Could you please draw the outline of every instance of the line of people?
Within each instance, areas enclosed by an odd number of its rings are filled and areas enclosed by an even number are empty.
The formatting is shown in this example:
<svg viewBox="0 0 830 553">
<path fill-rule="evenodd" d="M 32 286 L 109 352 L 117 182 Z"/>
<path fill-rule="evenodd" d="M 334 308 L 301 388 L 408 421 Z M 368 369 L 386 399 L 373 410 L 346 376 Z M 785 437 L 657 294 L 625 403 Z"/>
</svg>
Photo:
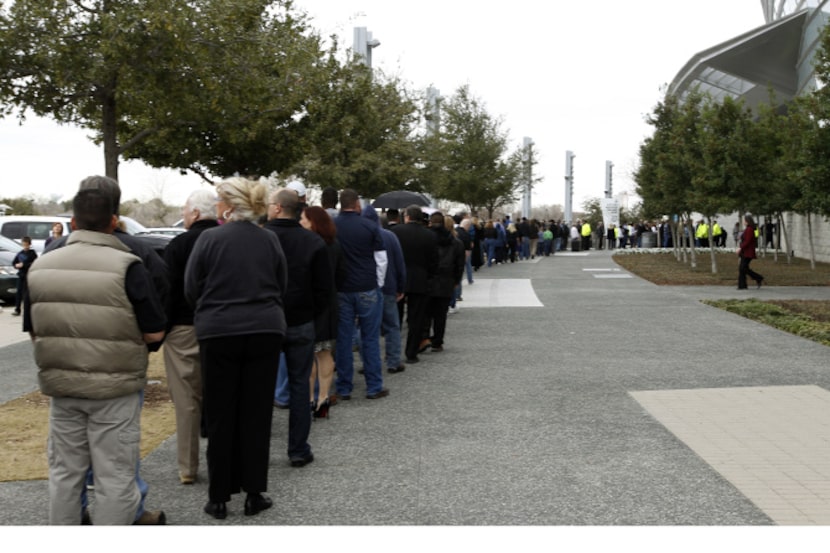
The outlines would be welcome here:
<svg viewBox="0 0 830 553">
<path fill-rule="evenodd" d="M 30 294 L 25 303 L 24 330 L 31 332 L 42 392 L 52 397 L 49 442 L 50 524 L 165 524 L 165 512 L 143 509 L 149 486 L 141 479 L 139 455 L 140 418 L 149 352 L 163 348 L 169 391 L 175 407 L 178 475 L 182 485 L 192 485 L 199 480 L 199 439 L 207 436 L 208 499 L 203 511 L 217 519 L 226 519 L 231 496 L 246 491 L 243 513 L 251 517 L 273 505 L 266 495 L 272 418 L 280 366 L 284 367 L 289 409 L 287 455 L 291 466 L 302 467 L 315 460 L 309 441 L 312 418 L 326 418 L 334 402 L 351 400 L 354 390 L 354 343 L 359 351 L 368 400 L 388 397 L 381 367 L 398 374 L 427 348 L 443 351 L 449 307 L 459 300 L 464 271 L 472 284 L 470 220 L 458 223 L 436 212 L 427 221 L 419 207 L 406 208 L 404 222 L 384 229 L 374 208 L 362 208 L 356 191 L 326 189 L 323 206 L 305 206 L 305 189 L 299 182 L 270 193 L 263 184 L 238 177 L 219 182 L 214 192 L 198 191 L 189 196 L 182 212 L 187 231 L 171 240 L 162 259 L 142 241 L 118 230 L 120 191 L 117 182 L 102 176 L 84 179 L 73 204 L 73 232 L 55 243 L 32 265 Z M 94 483 L 96 502 L 92 517 L 86 495 L 88 480 Z M 400 334 L 404 317 L 407 321 L 405 347 Z M 385 339 L 384 360 L 379 345 Z"/>
</svg>

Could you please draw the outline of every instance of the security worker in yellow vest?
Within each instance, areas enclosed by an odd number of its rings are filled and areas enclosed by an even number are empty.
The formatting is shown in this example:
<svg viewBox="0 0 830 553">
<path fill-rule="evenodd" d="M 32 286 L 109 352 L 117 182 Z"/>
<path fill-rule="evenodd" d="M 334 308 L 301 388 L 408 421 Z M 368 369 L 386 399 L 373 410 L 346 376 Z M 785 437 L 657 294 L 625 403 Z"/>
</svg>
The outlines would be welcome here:
<svg viewBox="0 0 830 553">
<path fill-rule="evenodd" d="M 714 220 L 712 225 L 713 245 L 714 247 L 718 247 L 725 246 L 725 233 L 716 220 Z"/>
<path fill-rule="evenodd" d="M 698 247 L 709 247 L 709 241 L 708 236 L 709 228 L 705 221 L 701 220 L 698 225 L 696 229 L 695 235 L 696 241 Z"/>
<path fill-rule="evenodd" d="M 580 233 L 582 238 L 582 250 L 585 251 L 589 250 L 591 245 L 591 232 L 592 232 L 590 224 L 587 221 L 582 224 Z"/>
</svg>

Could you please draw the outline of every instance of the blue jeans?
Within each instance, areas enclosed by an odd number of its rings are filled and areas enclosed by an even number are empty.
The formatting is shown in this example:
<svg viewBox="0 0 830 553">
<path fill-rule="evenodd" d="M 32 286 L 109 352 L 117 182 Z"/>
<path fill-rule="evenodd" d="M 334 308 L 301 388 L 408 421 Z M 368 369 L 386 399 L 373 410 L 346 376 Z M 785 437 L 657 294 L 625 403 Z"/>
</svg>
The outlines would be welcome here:
<svg viewBox="0 0 830 553">
<path fill-rule="evenodd" d="M 473 277 L 472 256 L 470 251 L 468 251 L 465 257 L 465 266 L 468 283 L 471 284 L 474 282 Z"/>
<path fill-rule="evenodd" d="M 383 381 L 381 364 L 379 339 L 383 310 L 382 292 L 377 288 L 363 292 L 338 292 L 339 319 L 338 328 L 338 337 L 349 337 L 353 335 L 356 321 L 360 330 L 361 356 L 364 361 L 364 376 L 366 381 L 367 395 L 375 394 L 383 390 Z M 339 338 L 336 343 L 336 372 L 337 376 L 335 385 L 337 393 L 342 396 L 351 395 L 353 387 L 354 363 L 351 340 Z"/>
<path fill-rule="evenodd" d="M 305 457 L 312 452 L 307 441 L 311 426 L 311 418 L 309 388 L 309 381 L 314 360 L 315 329 L 313 320 L 306 323 L 288 327 L 282 342 L 282 356 L 286 369 L 286 377 L 289 399 L 288 455 L 290 459 L 297 459 Z"/>
<path fill-rule="evenodd" d="M 520 259 L 529 259 L 531 254 L 530 247 L 530 241 L 529 237 L 525 236 L 521 238 L 520 255 Z"/>
<path fill-rule="evenodd" d="M 274 400 L 282 405 L 289 405 L 290 401 L 290 397 L 288 381 L 288 373 L 285 358 L 285 354 L 281 353 L 279 357 L 279 364 L 277 376 L 277 382 L 274 396 Z"/>
<path fill-rule="evenodd" d="M 486 238 L 484 245 L 486 249 L 487 253 L 487 266 L 490 267 L 495 259 L 495 253 L 497 242 L 496 240 L 491 238 Z"/>
<path fill-rule="evenodd" d="M 385 362 L 387 368 L 397 368 L 401 363 L 401 354 L 402 348 L 400 328 L 400 321 L 398 309 L 398 303 L 396 299 L 396 295 L 391 295 L 383 294 L 382 334 L 385 336 Z"/>
<path fill-rule="evenodd" d="M 134 520 L 138 520 L 145 511 L 144 506 L 146 497 L 149 490 L 149 485 L 140 477 L 140 458 L 136 465 L 135 475 L 136 481 L 141 497 L 139 505 Z M 86 485 L 81 490 L 81 498 L 82 510 L 86 510 L 89 504 Z M 86 484 L 93 484 L 93 468 L 91 465 L 87 473 Z M 144 394 L 144 390 L 139 391 L 140 403 L 143 408 Z"/>
</svg>

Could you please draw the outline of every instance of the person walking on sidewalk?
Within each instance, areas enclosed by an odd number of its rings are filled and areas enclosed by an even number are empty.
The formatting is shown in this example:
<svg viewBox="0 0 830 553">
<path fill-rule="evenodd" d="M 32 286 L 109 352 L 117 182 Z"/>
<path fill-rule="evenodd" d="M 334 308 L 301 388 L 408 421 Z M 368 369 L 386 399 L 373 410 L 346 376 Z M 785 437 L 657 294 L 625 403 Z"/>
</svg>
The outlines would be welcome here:
<svg viewBox="0 0 830 553">
<path fill-rule="evenodd" d="M 744 217 L 746 227 L 743 232 L 738 255 L 740 259 L 738 283 L 738 289 L 747 289 L 747 275 L 755 280 L 759 289 L 762 285 L 764 278 L 763 276 L 751 270 L 749 266 L 751 261 L 756 258 L 756 247 L 755 224 L 752 216 L 747 214 Z"/>
</svg>

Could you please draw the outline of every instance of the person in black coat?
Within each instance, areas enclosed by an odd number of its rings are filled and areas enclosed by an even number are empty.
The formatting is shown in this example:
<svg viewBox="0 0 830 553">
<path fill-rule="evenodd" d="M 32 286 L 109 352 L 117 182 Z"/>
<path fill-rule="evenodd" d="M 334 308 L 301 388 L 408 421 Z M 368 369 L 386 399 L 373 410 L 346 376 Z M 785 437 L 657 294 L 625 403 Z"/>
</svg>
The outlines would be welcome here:
<svg viewBox="0 0 830 553">
<path fill-rule="evenodd" d="M 429 278 L 437 271 L 438 252 L 436 235 L 422 225 L 423 213 L 419 206 L 413 205 L 407 208 L 404 216 L 405 224 L 395 225 L 389 229 L 398 237 L 403 252 L 407 275 L 405 293 L 408 330 L 405 349 L 406 363 L 418 363 L 418 353 L 427 347 L 423 341 L 422 333 L 426 322 L 429 295 L 428 290 Z"/>
<path fill-rule="evenodd" d="M 196 483 L 199 464 L 199 441 L 202 425 L 203 380 L 199 346 L 193 322 L 194 310 L 184 296 L 184 277 L 186 265 L 196 241 L 203 231 L 218 226 L 216 218 L 214 193 L 207 190 L 197 190 L 188 197 L 183 210 L 184 225 L 188 230 L 172 239 L 164 253 L 170 285 L 170 292 L 166 307 L 168 327 L 163 352 L 169 392 L 175 406 L 178 468 L 180 482 L 187 485 Z"/>
<path fill-rule="evenodd" d="M 308 441 L 310 430 L 312 410 L 316 410 L 316 406 L 309 407 L 308 387 L 314 360 L 314 345 L 316 341 L 315 320 L 326 311 L 330 298 L 330 292 L 335 286 L 334 277 L 325 243 L 319 235 L 302 227 L 300 223 L 300 198 L 295 190 L 286 187 L 271 194 L 268 207 L 268 220 L 264 227 L 278 236 L 287 260 L 288 284 L 283 300 L 287 324 L 287 330 L 282 342 L 289 396 L 288 456 L 293 467 L 301 467 L 314 459 Z"/>
<path fill-rule="evenodd" d="M 448 310 L 456 285 L 462 280 L 464 268 L 464 247 L 462 242 L 454 235 L 452 219 L 444 216 L 439 212 L 434 212 L 430 218 L 430 230 L 435 234 L 438 252 L 438 261 L 436 270 L 431 276 L 428 283 L 429 297 L 428 318 L 424 328 L 425 337 L 431 342 L 432 352 L 438 352 L 443 351 L 443 346 Z M 429 333 L 430 323 L 433 331 L 431 338 Z"/>
</svg>

